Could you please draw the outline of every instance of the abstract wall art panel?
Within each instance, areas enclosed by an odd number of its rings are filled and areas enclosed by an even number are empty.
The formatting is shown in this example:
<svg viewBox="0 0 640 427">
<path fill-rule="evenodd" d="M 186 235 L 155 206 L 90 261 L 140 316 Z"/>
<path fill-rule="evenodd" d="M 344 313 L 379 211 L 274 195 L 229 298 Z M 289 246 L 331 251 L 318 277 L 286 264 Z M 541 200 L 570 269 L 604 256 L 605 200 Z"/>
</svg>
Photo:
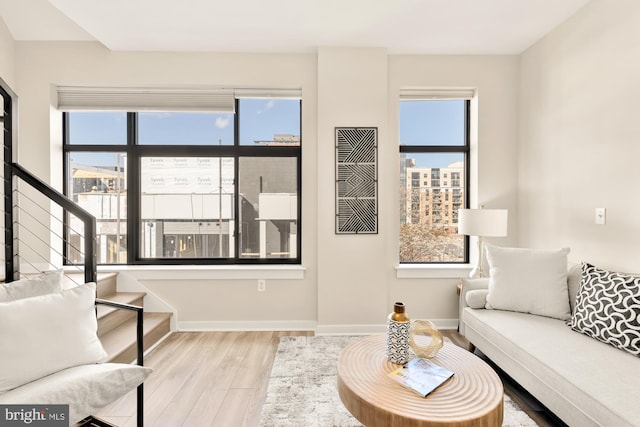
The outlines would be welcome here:
<svg viewBox="0 0 640 427">
<path fill-rule="evenodd" d="M 376 234 L 378 227 L 378 208 L 377 197 L 378 193 L 377 172 L 377 128 L 371 127 L 336 127 L 335 132 L 336 154 L 336 234 Z"/>
</svg>

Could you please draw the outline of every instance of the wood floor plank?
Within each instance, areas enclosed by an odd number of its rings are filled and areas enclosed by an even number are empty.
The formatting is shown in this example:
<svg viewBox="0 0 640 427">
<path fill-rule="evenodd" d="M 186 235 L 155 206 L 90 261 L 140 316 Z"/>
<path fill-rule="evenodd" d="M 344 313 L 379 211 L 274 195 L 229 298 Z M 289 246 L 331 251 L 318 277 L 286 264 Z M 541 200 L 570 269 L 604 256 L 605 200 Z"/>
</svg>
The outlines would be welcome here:
<svg viewBox="0 0 640 427">
<path fill-rule="evenodd" d="M 268 359 L 268 350 L 273 344 L 273 333 L 267 332 L 254 333 L 250 336 L 251 342 L 248 350 L 239 363 L 238 370 L 233 383 L 233 388 L 256 388 L 261 380 L 264 376 L 265 371 L 270 371 L 270 367 L 266 363 Z"/>
<path fill-rule="evenodd" d="M 245 415 L 250 402 L 255 396 L 255 389 L 237 388 L 233 388 L 228 391 L 226 395 L 220 411 L 217 414 L 211 425 L 213 427 L 241 427 L 246 424 Z"/>
<path fill-rule="evenodd" d="M 221 411 L 228 393 L 228 390 L 208 388 L 194 401 L 192 409 L 188 414 L 182 425 L 185 426 L 189 426 L 198 427 L 211 425 Z"/>
<path fill-rule="evenodd" d="M 192 345 L 187 345 L 178 349 L 174 354 L 181 362 L 171 365 L 165 374 L 156 378 L 160 383 L 152 390 L 148 396 L 148 404 L 145 400 L 145 407 L 147 411 L 145 418 L 145 423 L 152 425 L 157 421 L 162 419 L 162 415 L 165 409 L 175 400 L 179 400 L 179 396 L 185 389 L 189 387 L 194 378 L 197 378 L 199 370 L 207 364 L 207 347 L 211 339 L 217 339 L 218 335 L 202 334 L 198 333 L 193 336 Z"/>
<path fill-rule="evenodd" d="M 170 351 L 153 351 L 145 358 L 145 365 L 154 368 L 154 372 L 148 377 L 144 384 L 145 402 L 152 402 L 151 397 L 158 387 L 169 387 L 176 381 L 171 381 L 171 376 L 177 376 L 176 371 L 184 372 L 180 367 L 188 367 L 188 364 L 184 360 L 186 353 L 177 349 L 184 349 L 193 348 L 198 341 L 204 339 L 203 334 L 183 333 L 178 334 L 173 334 L 164 341 L 156 350 L 162 347 Z M 136 391 L 134 390 L 115 402 L 99 411 L 95 416 L 102 417 L 114 417 L 129 416 L 136 413 Z M 178 379 L 184 381 L 184 376 Z M 145 412 L 148 412 L 148 408 L 146 408 Z"/>
<path fill-rule="evenodd" d="M 176 426 L 230 426 L 253 427 L 258 426 L 262 406 L 266 397 L 268 383 L 280 336 L 314 336 L 312 331 L 260 332 L 181 332 L 172 334 L 145 358 L 145 364 L 154 368 L 154 372 L 145 383 L 145 426 L 171 427 Z M 524 390 L 504 376 L 505 392 L 515 401 L 542 427 L 558 426 L 558 421 L 548 414 Z M 100 411 L 95 415 L 122 427 L 135 427 L 136 421 L 135 391 Z M 443 335 L 457 345 L 466 349 L 469 342 L 456 331 L 444 330 Z"/>
<path fill-rule="evenodd" d="M 167 425 L 182 425 L 190 415 L 194 408 L 194 403 L 198 401 L 203 395 L 208 394 L 216 380 L 216 374 L 222 361 L 227 353 L 235 345 L 236 335 L 228 333 L 216 333 L 207 335 L 207 339 L 203 343 L 203 357 L 202 362 L 180 389 L 172 401 L 167 405 L 158 418 Z"/>
</svg>

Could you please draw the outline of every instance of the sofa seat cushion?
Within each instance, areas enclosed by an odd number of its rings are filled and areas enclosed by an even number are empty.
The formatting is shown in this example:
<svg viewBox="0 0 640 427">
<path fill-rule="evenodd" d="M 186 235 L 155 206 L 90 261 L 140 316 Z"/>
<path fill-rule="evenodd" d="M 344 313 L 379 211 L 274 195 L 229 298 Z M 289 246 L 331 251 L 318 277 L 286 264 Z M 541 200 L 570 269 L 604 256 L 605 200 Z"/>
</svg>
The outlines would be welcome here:
<svg viewBox="0 0 640 427">
<path fill-rule="evenodd" d="M 143 382 L 153 369 L 136 365 L 113 363 L 105 363 L 77 366 L 63 370 L 29 383 L 0 395 L 0 404 L 69 404 L 70 424 L 77 422 L 92 414 L 97 410 L 113 402 L 127 393 Z"/>
<path fill-rule="evenodd" d="M 634 426 L 640 418 L 640 408 L 637 395 L 637 380 L 640 376 L 640 359 L 630 354 L 573 331 L 561 320 L 515 312 L 466 308 L 463 313 L 463 320 L 466 324 L 466 335 L 477 347 L 554 412 L 562 416 L 571 425 L 599 425 Z M 556 393 L 553 398 L 548 397 L 550 393 Z"/>
</svg>

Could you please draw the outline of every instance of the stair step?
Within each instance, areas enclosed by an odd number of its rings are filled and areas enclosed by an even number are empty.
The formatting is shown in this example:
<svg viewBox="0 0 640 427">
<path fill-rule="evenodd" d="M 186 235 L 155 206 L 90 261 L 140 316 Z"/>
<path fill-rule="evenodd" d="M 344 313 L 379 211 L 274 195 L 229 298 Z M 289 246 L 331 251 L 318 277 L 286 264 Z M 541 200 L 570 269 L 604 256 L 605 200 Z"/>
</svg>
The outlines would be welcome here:
<svg viewBox="0 0 640 427">
<path fill-rule="evenodd" d="M 98 336 L 101 337 L 128 320 L 129 319 L 136 319 L 136 312 L 128 310 L 120 309 L 104 305 L 97 305 L 98 329 Z M 113 294 L 105 295 L 103 299 L 111 301 L 139 306 L 143 306 L 143 299 L 146 293 L 142 292 L 119 292 Z"/>
<path fill-rule="evenodd" d="M 97 297 L 106 299 L 105 296 L 116 293 L 117 291 L 117 273 L 98 273 L 97 278 Z M 62 283 L 63 289 L 67 289 L 73 287 L 84 284 L 84 273 L 81 272 L 77 273 L 71 273 L 65 272 Z"/>
<path fill-rule="evenodd" d="M 136 343 L 136 319 L 132 318 L 127 320 L 116 328 L 106 333 L 100 338 L 105 349 L 109 355 L 107 362 L 113 362 L 130 363 L 135 359 L 137 354 Z M 149 348 L 164 336 L 170 332 L 170 321 L 171 313 L 165 313 L 145 312 L 143 324 L 144 336 L 143 344 L 144 351 Z"/>
</svg>

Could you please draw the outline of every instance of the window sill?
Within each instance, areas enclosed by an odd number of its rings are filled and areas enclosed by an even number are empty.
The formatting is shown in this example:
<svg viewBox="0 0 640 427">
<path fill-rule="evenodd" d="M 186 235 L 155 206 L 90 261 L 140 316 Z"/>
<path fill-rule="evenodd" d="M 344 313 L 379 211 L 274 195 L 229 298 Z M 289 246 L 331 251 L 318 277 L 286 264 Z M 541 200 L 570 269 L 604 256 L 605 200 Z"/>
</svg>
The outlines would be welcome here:
<svg viewBox="0 0 640 427">
<path fill-rule="evenodd" d="M 258 265 L 254 266 L 238 265 L 182 265 L 160 266 L 116 265 L 118 266 L 98 266 L 98 272 L 127 272 L 139 280 L 251 280 L 255 279 L 286 280 L 303 280 L 306 268 L 299 265 Z"/>
<path fill-rule="evenodd" d="M 396 278 L 401 279 L 437 278 L 457 278 L 468 277 L 470 271 L 472 270 L 473 266 L 469 264 L 402 264 L 397 266 L 396 267 Z"/>
</svg>

